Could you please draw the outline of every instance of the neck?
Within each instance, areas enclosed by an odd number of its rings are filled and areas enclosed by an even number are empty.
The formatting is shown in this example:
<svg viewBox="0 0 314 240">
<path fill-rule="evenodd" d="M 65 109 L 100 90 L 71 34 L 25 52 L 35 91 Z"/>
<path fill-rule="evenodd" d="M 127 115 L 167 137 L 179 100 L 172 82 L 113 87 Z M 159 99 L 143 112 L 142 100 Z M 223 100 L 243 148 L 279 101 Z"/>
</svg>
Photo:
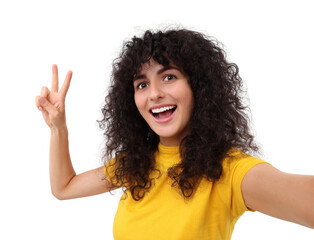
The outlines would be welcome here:
<svg viewBox="0 0 314 240">
<path fill-rule="evenodd" d="M 180 141 L 177 139 L 164 138 L 160 137 L 160 143 L 165 146 L 171 147 L 178 146 L 180 145 Z"/>
</svg>

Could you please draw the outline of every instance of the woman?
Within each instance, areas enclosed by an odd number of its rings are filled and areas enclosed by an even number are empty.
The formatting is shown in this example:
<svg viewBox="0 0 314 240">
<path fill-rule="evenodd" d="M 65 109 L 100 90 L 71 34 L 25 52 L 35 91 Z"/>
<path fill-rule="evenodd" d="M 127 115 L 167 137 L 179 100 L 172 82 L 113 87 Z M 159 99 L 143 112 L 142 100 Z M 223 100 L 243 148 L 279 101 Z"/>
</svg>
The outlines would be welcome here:
<svg viewBox="0 0 314 240">
<path fill-rule="evenodd" d="M 275 217 L 314 228 L 314 176 L 293 175 L 281 172 L 265 162 L 246 154 L 259 152 L 249 128 L 246 113 L 247 107 L 243 105 L 242 80 L 238 74 L 238 67 L 234 64 L 226 61 L 224 52 L 217 42 L 199 33 L 183 29 L 154 33 L 147 31 L 142 38 L 135 37 L 125 44 L 121 54 L 113 65 L 112 83 L 103 110 L 103 119 L 99 122 L 105 131 L 107 164 L 103 167 L 77 175 L 72 166 L 69 154 L 64 103 L 73 72 L 68 72 L 61 89 L 58 92 L 58 77 L 57 68 L 54 64 L 51 92 L 46 86 L 42 88 L 40 96 L 36 96 L 36 105 L 42 112 L 45 121 L 51 129 L 50 170 L 52 193 L 59 199 L 68 199 L 98 194 L 122 187 L 125 193 L 120 201 L 114 224 L 114 235 L 116 239 L 230 239 L 236 221 L 246 210 L 259 211 Z"/>
</svg>

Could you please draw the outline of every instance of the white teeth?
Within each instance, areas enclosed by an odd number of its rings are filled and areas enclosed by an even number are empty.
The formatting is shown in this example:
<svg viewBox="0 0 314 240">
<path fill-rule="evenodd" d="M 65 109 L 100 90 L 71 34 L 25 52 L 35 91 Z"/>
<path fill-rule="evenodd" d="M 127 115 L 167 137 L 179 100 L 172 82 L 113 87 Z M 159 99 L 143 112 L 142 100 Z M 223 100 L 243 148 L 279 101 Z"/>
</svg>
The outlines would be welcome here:
<svg viewBox="0 0 314 240">
<path fill-rule="evenodd" d="M 165 107 L 164 107 L 156 109 L 152 109 L 152 113 L 158 113 L 162 112 L 175 108 L 175 106 L 167 106 Z"/>
</svg>

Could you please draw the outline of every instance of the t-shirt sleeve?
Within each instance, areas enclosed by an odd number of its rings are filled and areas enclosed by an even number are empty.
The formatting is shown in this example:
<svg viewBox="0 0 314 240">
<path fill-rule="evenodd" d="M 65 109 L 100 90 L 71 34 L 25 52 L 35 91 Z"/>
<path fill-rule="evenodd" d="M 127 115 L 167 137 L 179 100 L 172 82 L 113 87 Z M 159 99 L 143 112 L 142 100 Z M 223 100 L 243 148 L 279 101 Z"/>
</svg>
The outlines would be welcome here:
<svg viewBox="0 0 314 240">
<path fill-rule="evenodd" d="M 236 217 L 240 217 L 245 211 L 253 211 L 255 210 L 248 209 L 245 204 L 242 193 L 242 189 L 241 187 L 242 181 L 247 172 L 253 167 L 259 164 L 264 163 L 268 163 L 263 160 L 254 157 L 246 154 L 239 151 L 239 155 L 230 163 L 229 168 L 229 179 L 231 186 L 231 214 Z"/>
</svg>

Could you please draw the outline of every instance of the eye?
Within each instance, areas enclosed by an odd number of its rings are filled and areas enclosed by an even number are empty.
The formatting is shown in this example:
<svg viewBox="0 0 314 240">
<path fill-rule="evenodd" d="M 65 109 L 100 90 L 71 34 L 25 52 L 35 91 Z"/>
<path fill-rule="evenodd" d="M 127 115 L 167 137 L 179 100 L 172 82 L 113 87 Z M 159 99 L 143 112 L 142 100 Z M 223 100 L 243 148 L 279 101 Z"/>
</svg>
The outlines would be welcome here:
<svg viewBox="0 0 314 240">
<path fill-rule="evenodd" d="M 137 85 L 137 89 L 142 89 L 146 87 L 147 87 L 147 83 L 143 82 L 142 82 Z"/>
<path fill-rule="evenodd" d="M 163 79 L 166 81 L 169 81 L 176 78 L 174 75 L 170 74 L 166 75 L 167 76 Z"/>
</svg>

